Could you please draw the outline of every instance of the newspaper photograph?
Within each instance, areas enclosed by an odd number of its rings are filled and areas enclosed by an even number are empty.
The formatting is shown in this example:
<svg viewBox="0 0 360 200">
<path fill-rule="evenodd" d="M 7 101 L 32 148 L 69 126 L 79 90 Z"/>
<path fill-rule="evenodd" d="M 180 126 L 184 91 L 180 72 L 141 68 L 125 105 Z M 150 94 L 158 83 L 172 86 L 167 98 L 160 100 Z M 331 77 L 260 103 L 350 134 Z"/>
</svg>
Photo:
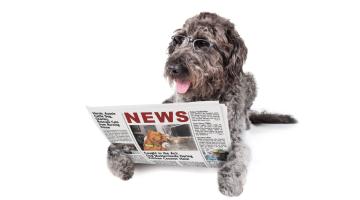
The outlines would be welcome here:
<svg viewBox="0 0 360 200">
<path fill-rule="evenodd" d="M 170 104 L 148 105 L 120 106 L 94 107 L 88 107 L 89 112 L 96 123 L 110 142 L 115 145 L 122 151 L 130 156 L 134 163 L 156 164 L 176 166 L 219 167 L 226 159 L 230 145 L 230 135 L 228 125 L 226 106 L 217 102 L 209 102 L 176 103 Z"/>
</svg>

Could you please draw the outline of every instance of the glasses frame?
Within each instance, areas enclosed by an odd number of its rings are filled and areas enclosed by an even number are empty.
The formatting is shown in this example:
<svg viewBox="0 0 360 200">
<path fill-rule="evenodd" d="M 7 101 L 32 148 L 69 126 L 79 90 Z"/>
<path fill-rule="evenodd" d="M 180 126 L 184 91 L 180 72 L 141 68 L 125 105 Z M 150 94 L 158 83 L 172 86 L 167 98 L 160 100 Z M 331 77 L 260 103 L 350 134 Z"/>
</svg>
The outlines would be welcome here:
<svg viewBox="0 0 360 200">
<path fill-rule="evenodd" d="M 197 47 L 195 47 L 195 42 L 200 41 L 204 41 L 208 43 L 209 45 L 208 49 L 204 51 L 208 51 L 210 48 L 214 47 L 214 44 L 208 40 L 206 39 L 195 39 L 190 36 L 179 35 L 175 35 L 170 38 L 174 41 L 174 38 L 177 37 L 182 37 L 184 39 L 180 45 L 183 44 L 184 41 L 187 40 L 188 44 L 191 44 L 194 51 L 203 51 L 205 50 Z"/>
</svg>

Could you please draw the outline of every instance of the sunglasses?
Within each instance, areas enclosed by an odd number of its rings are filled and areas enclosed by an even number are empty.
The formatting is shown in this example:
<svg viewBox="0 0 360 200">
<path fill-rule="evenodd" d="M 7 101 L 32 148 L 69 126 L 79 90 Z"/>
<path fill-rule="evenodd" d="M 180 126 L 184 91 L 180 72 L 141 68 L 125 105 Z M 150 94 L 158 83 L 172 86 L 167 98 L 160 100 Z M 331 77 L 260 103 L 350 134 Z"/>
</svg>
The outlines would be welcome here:
<svg viewBox="0 0 360 200">
<path fill-rule="evenodd" d="M 191 44 L 192 44 L 193 49 L 196 51 L 208 51 L 212 46 L 213 48 L 213 43 L 212 43 L 205 39 L 193 39 L 192 37 L 188 36 L 178 35 L 174 35 L 176 36 L 172 36 L 172 42 L 177 45 L 180 45 L 184 43 L 184 41 L 186 41 Z"/>
</svg>

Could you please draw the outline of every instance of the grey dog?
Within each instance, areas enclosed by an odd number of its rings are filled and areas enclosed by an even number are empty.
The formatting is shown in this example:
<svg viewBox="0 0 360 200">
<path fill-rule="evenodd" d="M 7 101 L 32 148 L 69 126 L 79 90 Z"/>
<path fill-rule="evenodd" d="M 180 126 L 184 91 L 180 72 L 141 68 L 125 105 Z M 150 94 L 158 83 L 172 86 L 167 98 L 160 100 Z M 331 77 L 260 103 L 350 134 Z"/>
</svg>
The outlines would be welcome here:
<svg viewBox="0 0 360 200">
<path fill-rule="evenodd" d="M 213 13 L 203 12 L 187 20 L 181 29 L 176 30 L 168 49 L 169 56 L 165 66 L 165 77 L 167 77 L 171 84 L 176 83 L 176 93 L 163 103 L 202 101 L 208 101 L 212 100 L 217 101 L 226 105 L 228 110 L 228 119 L 232 142 L 226 162 L 218 169 L 218 179 L 219 189 L 224 195 L 233 196 L 237 196 L 241 194 L 245 180 L 250 154 L 248 146 L 244 143 L 243 136 L 244 131 L 250 128 L 250 123 L 256 124 L 263 123 L 296 123 L 296 120 L 289 115 L 272 114 L 263 112 L 260 113 L 250 110 L 257 93 L 255 81 L 252 74 L 243 72 L 243 65 L 247 56 L 247 49 L 242 39 L 230 21 Z M 112 173 L 124 180 L 130 179 L 133 175 L 135 166 L 129 157 L 125 154 L 124 149 L 120 144 L 111 144 L 108 150 L 108 164 Z"/>
</svg>

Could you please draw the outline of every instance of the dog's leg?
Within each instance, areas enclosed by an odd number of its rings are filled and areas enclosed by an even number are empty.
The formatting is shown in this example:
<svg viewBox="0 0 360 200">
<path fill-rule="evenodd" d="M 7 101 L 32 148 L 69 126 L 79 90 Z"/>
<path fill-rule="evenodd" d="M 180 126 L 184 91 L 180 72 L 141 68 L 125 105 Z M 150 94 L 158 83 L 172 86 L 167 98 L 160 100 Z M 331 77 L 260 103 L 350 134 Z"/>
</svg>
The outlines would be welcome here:
<svg viewBox="0 0 360 200">
<path fill-rule="evenodd" d="M 127 180 L 131 178 L 133 176 L 134 172 L 134 164 L 127 154 L 125 154 L 122 149 L 121 144 L 111 144 L 108 149 L 107 160 L 108 166 L 113 175 L 117 176 L 123 180 Z"/>
<path fill-rule="evenodd" d="M 174 95 L 170 97 L 162 102 L 164 104 L 170 103 L 174 103 L 175 99 Z"/>
<path fill-rule="evenodd" d="M 222 194 L 229 196 L 237 196 L 241 194 L 243 190 L 243 185 L 245 181 L 250 155 L 250 150 L 241 137 L 244 132 L 246 128 L 246 116 L 245 112 L 241 112 L 242 109 L 239 109 L 239 107 L 244 107 L 238 104 L 235 103 L 228 105 L 228 112 L 229 126 L 231 134 L 232 144 L 228 154 L 227 161 L 221 167 L 218 172 L 218 179 L 219 189 Z"/>
<path fill-rule="evenodd" d="M 246 144 L 242 142 L 233 143 L 226 162 L 224 164 L 218 171 L 218 177 L 219 189 L 222 194 L 229 196 L 237 196 L 241 194 L 243 190 L 243 185 L 245 181 L 247 171 L 247 167 L 249 160 L 249 149 Z"/>
</svg>

